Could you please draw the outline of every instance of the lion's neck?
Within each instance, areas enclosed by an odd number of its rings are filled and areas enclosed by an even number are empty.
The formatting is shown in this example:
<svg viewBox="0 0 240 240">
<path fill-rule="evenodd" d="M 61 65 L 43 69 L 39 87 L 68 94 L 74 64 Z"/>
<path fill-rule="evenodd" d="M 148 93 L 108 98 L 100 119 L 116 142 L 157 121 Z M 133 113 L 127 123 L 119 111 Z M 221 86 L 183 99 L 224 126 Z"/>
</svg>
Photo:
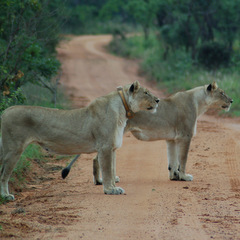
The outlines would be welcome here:
<svg viewBox="0 0 240 240">
<path fill-rule="evenodd" d="M 114 108 L 118 110 L 117 111 L 119 115 L 118 124 L 123 125 L 125 126 L 128 119 L 126 116 L 127 114 L 126 109 L 121 98 L 118 93 L 115 95 Z M 128 99 L 129 98 L 125 95 L 127 105 L 128 103 L 129 105 Z"/>
<path fill-rule="evenodd" d="M 133 104 L 135 103 L 131 100 L 133 100 L 129 93 L 127 89 L 125 87 L 124 92 L 124 94 L 126 101 L 127 104 L 129 109 L 134 113 L 138 112 L 140 110 L 137 104 Z"/>
<path fill-rule="evenodd" d="M 197 108 L 197 116 L 199 116 L 203 114 L 208 110 L 211 105 L 208 100 L 207 97 L 204 87 L 198 87 L 194 89 L 193 90 L 193 102 L 194 100 Z"/>
</svg>

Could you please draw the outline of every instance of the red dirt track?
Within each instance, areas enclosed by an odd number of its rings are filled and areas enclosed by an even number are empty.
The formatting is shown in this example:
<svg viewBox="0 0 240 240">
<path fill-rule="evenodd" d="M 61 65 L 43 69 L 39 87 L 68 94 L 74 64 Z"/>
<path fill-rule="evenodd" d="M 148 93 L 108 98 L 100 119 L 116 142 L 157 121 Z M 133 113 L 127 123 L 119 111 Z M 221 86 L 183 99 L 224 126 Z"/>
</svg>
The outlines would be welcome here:
<svg viewBox="0 0 240 240">
<path fill-rule="evenodd" d="M 122 187 L 126 191 L 126 195 L 111 196 L 103 194 L 103 186 L 94 186 L 92 177 L 92 159 L 96 154 L 83 155 L 74 166 L 66 179 L 62 181 L 60 167 L 66 165 L 67 159 L 49 161 L 45 170 L 34 169 L 37 174 L 20 193 L 15 193 L 16 200 L 0 206 L 0 239 L 49 239 L 124 240 L 128 239 L 135 240 L 191 240 L 224 239 L 233 240 L 240 239 L 240 121 L 236 120 L 205 115 L 199 119 L 197 133 L 191 144 L 186 171 L 194 176 L 194 180 L 190 182 L 170 181 L 168 177 L 167 162 L 167 153 L 165 141 L 149 142 L 138 141 L 129 132 L 125 135 L 122 148 L 117 151 L 117 174 L 121 180 L 117 185 Z M 133 61 L 122 59 L 107 53 L 104 47 L 112 38 L 108 35 L 99 36 L 83 36 L 73 37 L 68 41 L 63 42 L 58 49 L 59 58 L 62 63 L 63 74 L 61 82 L 65 87 L 75 107 L 85 106 L 95 98 L 115 90 L 117 86 L 126 84 L 138 80 L 160 98 L 164 95 L 152 84 L 147 83 L 143 78 L 138 76 L 137 64 Z"/>
</svg>

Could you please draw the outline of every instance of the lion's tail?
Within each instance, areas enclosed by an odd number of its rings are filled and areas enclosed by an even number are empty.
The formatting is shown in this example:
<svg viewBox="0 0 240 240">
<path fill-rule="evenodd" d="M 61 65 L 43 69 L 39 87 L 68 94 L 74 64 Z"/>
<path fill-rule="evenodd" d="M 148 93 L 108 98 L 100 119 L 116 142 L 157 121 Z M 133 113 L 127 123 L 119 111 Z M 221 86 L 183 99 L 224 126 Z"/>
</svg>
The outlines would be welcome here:
<svg viewBox="0 0 240 240">
<path fill-rule="evenodd" d="M 65 179 L 69 173 L 71 169 L 71 167 L 78 158 L 79 158 L 80 154 L 78 155 L 76 155 L 74 159 L 69 163 L 67 167 L 62 170 L 62 178 Z"/>
</svg>

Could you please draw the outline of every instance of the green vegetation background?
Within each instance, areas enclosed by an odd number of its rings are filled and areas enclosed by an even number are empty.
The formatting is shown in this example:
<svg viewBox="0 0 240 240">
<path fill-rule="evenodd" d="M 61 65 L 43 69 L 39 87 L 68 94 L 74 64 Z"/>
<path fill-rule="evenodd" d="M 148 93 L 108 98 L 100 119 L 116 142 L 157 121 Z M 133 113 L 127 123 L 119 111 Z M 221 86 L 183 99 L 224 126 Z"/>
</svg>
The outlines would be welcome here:
<svg viewBox="0 0 240 240">
<path fill-rule="evenodd" d="M 197 85 L 207 84 L 212 81 L 216 81 L 234 100 L 232 114 L 240 116 L 239 101 L 239 81 L 238 81 L 240 62 L 239 30 L 240 24 L 240 0 L 231 1 L 225 0 L 185 0 L 181 1 L 175 0 L 72 0 L 66 1 L 58 0 L 0 0 L 0 112 L 10 105 L 31 103 L 22 88 L 31 84 L 47 90 L 52 96 L 49 101 L 53 107 L 57 105 L 57 90 L 58 82 L 61 76 L 60 63 L 56 57 L 56 47 L 64 33 L 73 34 L 98 34 L 109 33 L 114 36 L 114 40 L 111 44 L 110 48 L 115 54 L 140 60 L 142 71 L 146 73 L 149 79 L 156 81 L 170 92 L 191 88 Z M 41 104 L 36 98 L 33 104 Z"/>
<path fill-rule="evenodd" d="M 239 79 L 240 63 L 239 29 L 240 25 L 240 0 L 231 1 L 227 0 L 181 0 L 70 0 L 66 1 L 58 0 L 0 0 L 0 113 L 9 106 L 19 104 L 37 105 L 62 108 L 67 106 L 63 91 L 57 86 L 61 75 L 61 67 L 56 55 L 56 47 L 64 34 L 113 34 L 113 40 L 109 47 L 111 52 L 125 57 L 139 60 L 141 70 L 149 80 L 158 82 L 158 86 L 171 93 L 216 81 L 234 101 L 232 108 L 229 114 L 233 116 L 240 116 L 240 83 Z M 14 179 L 21 179 L 30 166 L 28 159 L 41 158 L 39 148 L 30 146 L 26 151 L 15 170 Z"/>
<path fill-rule="evenodd" d="M 145 77 L 151 81 L 157 81 L 159 88 L 166 92 L 166 95 L 174 93 L 178 91 L 190 89 L 194 87 L 207 84 L 216 81 L 221 88 L 234 100 L 230 112 L 227 113 L 223 111 L 219 113 L 228 116 L 240 116 L 240 74 L 238 64 L 233 63 L 228 65 L 229 66 L 210 70 L 198 65 L 195 61 L 192 60 L 190 54 L 180 49 L 171 52 L 166 60 L 162 60 L 163 49 L 161 45 L 154 34 L 150 34 L 146 49 L 146 42 L 143 36 L 132 36 L 125 39 L 115 38 L 108 47 L 111 52 L 124 57 L 140 60 L 139 63 L 141 71 L 145 76 Z"/>
</svg>

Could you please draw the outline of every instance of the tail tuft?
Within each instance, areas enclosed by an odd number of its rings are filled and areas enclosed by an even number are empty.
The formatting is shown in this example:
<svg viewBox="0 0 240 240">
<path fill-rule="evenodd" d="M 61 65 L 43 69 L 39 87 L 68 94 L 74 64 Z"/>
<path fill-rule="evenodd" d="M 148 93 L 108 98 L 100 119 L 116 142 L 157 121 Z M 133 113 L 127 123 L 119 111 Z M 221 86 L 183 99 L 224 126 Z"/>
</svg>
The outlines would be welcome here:
<svg viewBox="0 0 240 240">
<path fill-rule="evenodd" d="M 70 172 L 70 168 L 67 167 L 63 169 L 62 172 L 62 178 L 65 179 L 69 173 Z"/>
</svg>

